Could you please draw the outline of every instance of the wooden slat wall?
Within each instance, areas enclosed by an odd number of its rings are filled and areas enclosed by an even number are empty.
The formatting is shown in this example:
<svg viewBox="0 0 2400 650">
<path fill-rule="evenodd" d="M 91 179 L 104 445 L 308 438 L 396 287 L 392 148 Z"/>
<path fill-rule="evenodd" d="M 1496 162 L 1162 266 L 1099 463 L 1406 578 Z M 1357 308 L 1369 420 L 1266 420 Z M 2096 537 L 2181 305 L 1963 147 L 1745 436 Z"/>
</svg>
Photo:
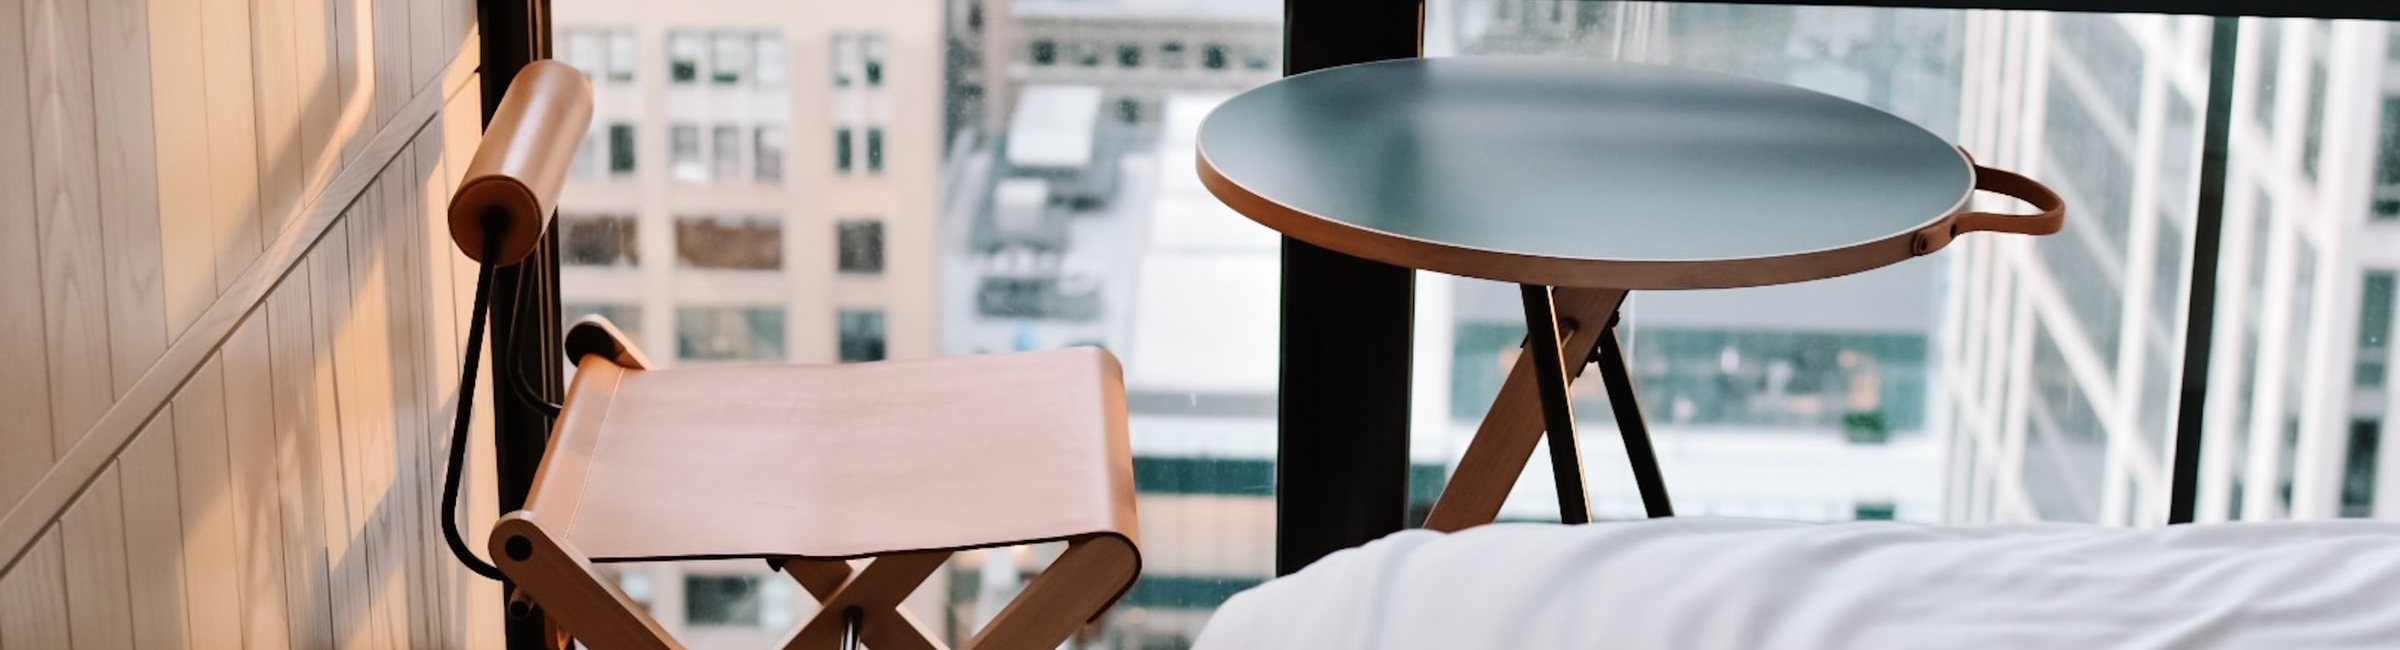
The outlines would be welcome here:
<svg viewBox="0 0 2400 650">
<path fill-rule="evenodd" d="M 440 542 L 438 496 L 474 267 L 449 245 L 438 214 L 478 138 L 474 0 L 0 0 L 0 360 L 0 554 L 0 648 L 444 648 L 494 645 L 500 625 L 497 587 L 459 568 Z M 488 529 L 490 471 L 471 475 L 471 538 Z"/>
</svg>

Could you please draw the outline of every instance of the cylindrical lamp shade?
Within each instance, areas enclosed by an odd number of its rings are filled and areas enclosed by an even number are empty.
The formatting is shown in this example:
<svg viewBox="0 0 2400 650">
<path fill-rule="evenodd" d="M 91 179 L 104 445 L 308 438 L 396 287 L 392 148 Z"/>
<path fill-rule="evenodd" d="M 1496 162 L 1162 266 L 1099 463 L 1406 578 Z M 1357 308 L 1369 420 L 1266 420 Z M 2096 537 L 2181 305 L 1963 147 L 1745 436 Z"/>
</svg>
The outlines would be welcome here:
<svg viewBox="0 0 2400 650">
<path fill-rule="evenodd" d="M 467 256 L 487 265 L 510 265 L 528 256 L 542 236 L 575 155 L 592 119 L 592 88 L 586 77 L 568 65 L 543 59 L 525 66 L 510 84 L 449 206 L 449 223 L 454 242 Z M 489 260 L 485 258 L 488 231 L 498 236 L 498 247 Z"/>
</svg>

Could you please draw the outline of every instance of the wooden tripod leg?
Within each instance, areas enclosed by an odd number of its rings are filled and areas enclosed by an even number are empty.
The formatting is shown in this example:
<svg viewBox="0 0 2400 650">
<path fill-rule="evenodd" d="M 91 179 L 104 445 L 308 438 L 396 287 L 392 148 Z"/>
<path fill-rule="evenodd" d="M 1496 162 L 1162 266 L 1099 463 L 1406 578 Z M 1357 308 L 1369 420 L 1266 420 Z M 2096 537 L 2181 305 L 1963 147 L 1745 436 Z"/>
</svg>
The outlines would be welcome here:
<svg viewBox="0 0 2400 650">
<path fill-rule="evenodd" d="M 1454 473 L 1427 518 L 1425 528 L 1446 533 L 1494 522 L 1504 501 L 1544 433 L 1545 426 L 1529 353 L 1519 355 Z M 1589 357 L 1609 330 L 1605 325 L 1621 304 L 1626 292 L 1620 290 L 1565 288 L 1553 290 L 1558 318 L 1576 323 L 1564 336 L 1561 352 L 1572 364 Z M 1577 372 L 1568 372 L 1571 383 Z"/>
<path fill-rule="evenodd" d="M 681 650 L 681 646 L 636 602 L 595 571 L 588 559 L 566 542 L 553 538 L 530 512 L 522 511 L 503 516 L 493 530 L 488 550 L 500 570 L 530 594 L 540 607 L 578 640 L 596 650 L 627 648 L 646 650 Z"/>
<path fill-rule="evenodd" d="M 1113 535 L 1099 535 L 1071 541 L 1069 548 L 1029 584 L 963 647 L 967 650 L 997 650 L 1056 647 L 1102 613 L 1107 606 L 1135 580 L 1139 572 L 1139 555 L 1129 540 Z"/>
<path fill-rule="evenodd" d="M 843 612 L 854 607 L 861 611 L 860 640 L 873 650 L 941 650 L 942 646 L 931 639 L 915 621 L 899 611 L 900 604 L 916 587 L 944 565 L 952 553 L 947 550 L 880 555 L 830 593 L 820 597 L 822 608 L 779 646 L 788 650 L 812 650 L 838 648 L 847 623 Z M 847 567 L 830 567 L 820 561 L 801 560 L 784 562 L 786 571 L 799 570 L 793 574 L 807 588 L 835 570 L 848 571 Z"/>
</svg>

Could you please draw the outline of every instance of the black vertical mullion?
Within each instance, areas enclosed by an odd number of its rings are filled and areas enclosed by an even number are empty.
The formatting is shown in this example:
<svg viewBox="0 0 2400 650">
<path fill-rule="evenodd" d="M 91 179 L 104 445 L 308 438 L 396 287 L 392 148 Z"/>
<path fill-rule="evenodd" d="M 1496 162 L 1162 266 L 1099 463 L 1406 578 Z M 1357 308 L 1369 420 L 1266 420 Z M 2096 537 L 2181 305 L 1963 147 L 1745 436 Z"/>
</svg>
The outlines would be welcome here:
<svg viewBox="0 0 2400 650">
<path fill-rule="evenodd" d="M 559 323 L 557 251 L 556 239 L 546 236 L 533 254 L 519 263 L 494 269 L 491 295 L 513 297 L 509 304 L 494 304 L 490 316 L 495 456 L 499 513 L 522 509 L 544 450 L 551 424 L 548 412 L 523 400 L 500 398 L 515 386 L 531 386 L 540 399 L 555 403 L 563 391 L 563 355 Z M 525 65 L 551 56 L 550 0 L 478 0 L 481 57 L 482 120 L 487 127 L 509 85 Z M 547 647 L 547 625 L 540 611 L 523 616 L 503 616 L 505 645 L 513 650 L 532 650 Z M 515 586 L 504 583 L 504 593 Z"/>
<path fill-rule="evenodd" d="M 1356 258 L 1287 238 L 1282 247 L 1280 394 L 1278 424 L 1276 570 L 1287 575 L 1327 554 L 1400 530 L 1406 522 L 1409 463 L 1409 417 L 1414 275 L 1409 269 Z M 1423 2 L 1359 0 L 1287 0 L 1285 4 L 1285 73 L 1289 75 L 1348 64 L 1418 56 Z"/>
<path fill-rule="evenodd" d="M 2227 180 L 2232 98 L 2239 31 L 2238 18 L 2214 18 L 2208 92 L 2205 116 L 2192 261 L 2181 386 L 2170 475 L 2169 524 L 2191 523 L 2195 519 L 2199 461 L 2214 334 L 2218 273 Z"/>
</svg>

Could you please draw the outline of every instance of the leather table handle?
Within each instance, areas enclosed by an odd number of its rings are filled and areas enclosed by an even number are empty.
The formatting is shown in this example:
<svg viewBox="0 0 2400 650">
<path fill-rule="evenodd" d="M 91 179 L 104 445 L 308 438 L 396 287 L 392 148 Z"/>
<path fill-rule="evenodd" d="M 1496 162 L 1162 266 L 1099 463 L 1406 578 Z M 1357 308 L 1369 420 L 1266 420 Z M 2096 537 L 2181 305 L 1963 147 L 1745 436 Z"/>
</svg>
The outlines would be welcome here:
<svg viewBox="0 0 2400 650">
<path fill-rule="evenodd" d="M 2025 201 L 2041 211 L 2035 214 L 2019 215 L 1974 211 L 1957 214 L 1952 233 L 1984 231 L 2034 235 L 2046 235 L 2059 232 L 2063 226 L 2066 209 L 2065 202 L 2056 192 L 2036 181 L 2014 172 L 1977 165 L 1975 189 L 2005 195 Z"/>
</svg>

